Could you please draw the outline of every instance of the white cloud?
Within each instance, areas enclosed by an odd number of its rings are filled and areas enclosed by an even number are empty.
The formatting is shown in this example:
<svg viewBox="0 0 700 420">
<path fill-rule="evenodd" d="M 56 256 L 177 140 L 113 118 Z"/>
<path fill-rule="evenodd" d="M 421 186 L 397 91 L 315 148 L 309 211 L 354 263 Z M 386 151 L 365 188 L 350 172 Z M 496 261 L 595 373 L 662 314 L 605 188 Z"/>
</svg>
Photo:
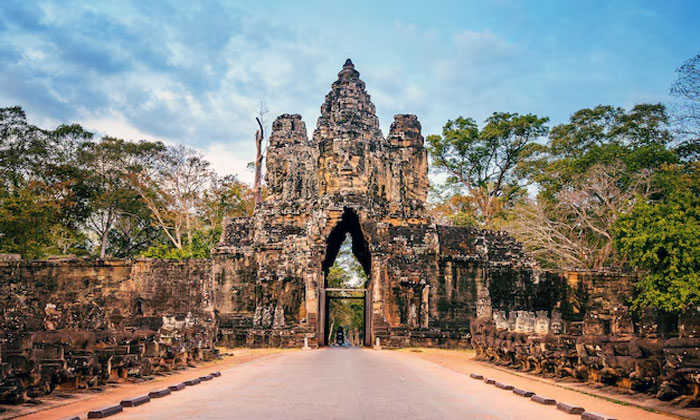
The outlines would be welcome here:
<svg viewBox="0 0 700 420">
<path fill-rule="evenodd" d="M 241 180 L 247 183 L 252 184 L 254 180 L 254 173 L 247 168 L 248 163 L 254 161 L 254 153 L 243 152 L 239 147 L 229 143 L 210 143 L 203 151 L 204 158 L 211 163 L 218 174 L 222 176 L 230 174 L 234 174 Z M 251 139 L 251 144 L 254 142 Z"/>
</svg>

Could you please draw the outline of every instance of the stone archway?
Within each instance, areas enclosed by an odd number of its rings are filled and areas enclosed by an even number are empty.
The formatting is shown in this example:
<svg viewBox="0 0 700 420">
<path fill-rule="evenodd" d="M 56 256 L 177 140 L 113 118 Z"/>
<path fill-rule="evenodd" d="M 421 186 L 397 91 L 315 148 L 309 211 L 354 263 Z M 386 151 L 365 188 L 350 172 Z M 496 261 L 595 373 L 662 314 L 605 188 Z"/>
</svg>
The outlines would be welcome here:
<svg viewBox="0 0 700 420">
<path fill-rule="evenodd" d="M 323 283 L 319 291 L 319 324 L 318 328 L 319 334 L 319 345 L 325 346 L 329 344 L 329 327 L 331 303 L 333 299 L 360 299 L 364 301 L 363 343 L 366 347 L 371 344 L 371 295 L 370 291 L 372 283 L 371 272 L 371 254 L 368 242 L 362 230 L 358 215 L 353 209 L 346 207 L 341 217 L 326 239 L 326 252 L 322 263 Z M 328 274 L 338 255 L 341 247 L 348 234 L 351 238 L 352 244 L 352 253 L 362 267 L 367 279 L 364 287 L 357 289 L 346 289 L 330 288 L 328 284 Z"/>
</svg>

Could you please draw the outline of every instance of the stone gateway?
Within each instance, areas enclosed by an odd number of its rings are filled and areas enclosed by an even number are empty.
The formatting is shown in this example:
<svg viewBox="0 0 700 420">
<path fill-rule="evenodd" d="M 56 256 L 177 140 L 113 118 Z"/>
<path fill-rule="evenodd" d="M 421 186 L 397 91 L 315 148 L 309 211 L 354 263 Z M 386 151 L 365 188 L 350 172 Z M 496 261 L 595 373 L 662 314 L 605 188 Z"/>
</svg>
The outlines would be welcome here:
<svg viewBox="0 0 700 420">
<path fill-rule="evenodd" d="M 221 242 L 212 254 L 220 337 L 228 345 L 267 346 L 301 346 L 305 337 L 311 345 L 327 345 L 329 296 L 326 277 L 347 234 L 352 237 L 352 250 L 369 279 L 363 292 L 365 299 L 364 345 L 379 343 L 395 346 L 412 345 L 468 345 L 469 318 L 482 311 L 490 311 L 488 285 L 494 276 L 505 276 L 520 283 L 532 280 L 532 268 L 520 245 L 505 234 L 473 229 L 436 225 L 426 211 L 428 159 L 420 124 L 415 115 L 396 115 L 386 138 L 380 130 L 375 108 L 353 63 L 348 58 L 326 97 L 311 139 L 299 114 L 283 114 L 274 121 L 269 139 L 266 168 L 267 196 L 251 218 L 236 218 L 225 221 Z"/>
</svg>

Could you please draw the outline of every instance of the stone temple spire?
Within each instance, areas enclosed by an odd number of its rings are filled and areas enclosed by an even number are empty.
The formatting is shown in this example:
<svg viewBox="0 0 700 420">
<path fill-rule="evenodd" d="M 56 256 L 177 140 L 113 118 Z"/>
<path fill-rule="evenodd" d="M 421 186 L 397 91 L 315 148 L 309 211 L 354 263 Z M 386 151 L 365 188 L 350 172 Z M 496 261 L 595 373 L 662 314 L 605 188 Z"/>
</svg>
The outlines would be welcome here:
<svg viewBox="0 0 700 420">
<path fill-rule="evenodd" d="M 348 58 L 343 66 L 342 70 L 338 74 L 339 81 L 342 80 L 359 80 L 360 73 L 356 69 L 350 58 Z"/>
<path fill-rule="evenodd" d="M 313 136 L 316 144 L 325 139 L 361 139 L 367 141 L 381 141 L 382 136 L 380 131 L 375 107 L 365 89 L 365 83 L 359 78 L 360 74 L 350 59 L 347 59 L 338 75 L 338 79 L 332 84 L 331 90 L 326 96 L 324 103 L 321 107 L 321 115 L 318 120 L 316 129 Z"/>
</svg>

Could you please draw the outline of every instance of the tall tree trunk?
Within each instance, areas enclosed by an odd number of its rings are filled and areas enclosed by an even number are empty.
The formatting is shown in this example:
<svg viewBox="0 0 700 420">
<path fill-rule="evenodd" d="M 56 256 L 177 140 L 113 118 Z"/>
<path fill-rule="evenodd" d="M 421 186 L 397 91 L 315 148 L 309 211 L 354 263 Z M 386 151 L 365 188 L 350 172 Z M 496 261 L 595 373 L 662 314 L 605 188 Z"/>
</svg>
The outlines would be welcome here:
<svg viewBox="0 0 700 420">
<path fill-rule="evenodd" d="M 259 126 L 259 130 L 257 131 L 255 136 L 256 146 L 255 173 L 254 186 L 254 190 L 255 200 L 256 206 L 262 203 L 262 191 L 261 187 L 262 167 L 263 156 L 262 153 L 262 144 L 264 137 L 264 133 L 262 123 L 260 118 L 256 117 L 256 120 Z"/>
<path fill-rule="evenodd" d="M 106 255 L 106 249 L 109 230 L 110 232 L 113 216 L 113 212 L 111 208 L 108 212 L 106 221 L 101 234 L 100 255 L 100 259 L 104 259 Z"/>
</svg>

